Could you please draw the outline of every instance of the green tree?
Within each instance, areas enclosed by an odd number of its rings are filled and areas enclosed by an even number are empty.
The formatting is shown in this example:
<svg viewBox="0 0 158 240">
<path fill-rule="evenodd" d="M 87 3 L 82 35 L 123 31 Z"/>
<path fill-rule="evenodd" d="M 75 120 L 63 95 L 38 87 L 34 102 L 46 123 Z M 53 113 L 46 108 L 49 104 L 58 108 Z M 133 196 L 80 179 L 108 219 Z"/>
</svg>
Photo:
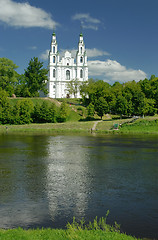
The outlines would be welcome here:
<svg viewBox="0 0 158 240">
<path fill-rule="evenodd" d="M 155 101 L 154 99 L 150 99 L 144 98 L 144 99 L 141 103 L 139 107 L 139 111 L 140 115 L 144 116 L 147 115 L 154 115 L 157 111 L 157 109 L 155 107 Z"/>
<path fill-rule="evenodd" d="M 43 67 L 43 63 L 39 61 L 37 57 L 34 57 L 34 58 L 30 60 L 27 70 L 25 70 L 24 76 L 26 84 L 27 89 L 28 87 L 28 91 L 29 91 L 31 96 L 39 96 L 39 91 L 45 92 L 43 93 L 45 94 L 49 93 L 48 92 L 46 88 L 48 78 L 47 77 L 48 70 L 44 68 Z"/>
<path fill-rule="evenodd" d="M 102 120 L 103 115 L 107 113 L 108 113 L 109 109 L 109 107 L 107 101 L 102 97 L 98 97 L 100 98 L 96 101 L 95 105 L 95 109 L 99 117 L 100 115 L 101 118 Z"/>
<path fill-rule="evenodd" d="M 57 112 L 56 107 L 54 103 L 51 103 L 49 110 L 50 117 L 50 121 L 51 123 L 55 123 L 57 120 Z"/>
<path fill-rule="evenodd" d="M 78 79 L 74 79 L 70 81 L 67 83 L 67 89 L 68 95 L 69 97 L 73 96 L 75 99 L 79 90 L 80 82 L 79 83 Z"/>
<path fill-rule="evenodd" d="M 94 105 L 91 103 L 90 103 L 87 108 L 87 114 L 89 118 L 90 118 L 94 117 L 95 109 L 94 110 Z"/>
<path fill-rule="evenodd" d="M 20 76 L 19 74 L 18 81 L 15 86 L 15 93 L 16 97 L 31 97 L 31 92 L 30 94 L 29 89 L 26 83 L 24 74 L 21 74 Z"/>
<path fill-rule="evenodd" d="M 63 103 L 62 101 L 61 107 L 60 105 L 58 120 L 60 122 L 65 122 L 67 119 L 69 114 L 69 110 L 68 106 L 65 101 Z"/>
<path fill-rule="evenodd" d="M 136 81 L 130 81 L 123 84 L 123 94 L 122 92 L 123 97 L 125 97 L 127 101 L 127 106 L 129 103 L 129 108 L 127 108 L 127 113 L 125 114 L 132 115 L 140 115 L 139 111 L 140 107 L 142 101 L 144 101 L 145 95 L 142 90 L 140 84 L 135 82 Z"/>
<path fill-rule="evenodd" d="M 34 110 L 32 114 L 32 118 L 34 123 L 40 123 L 40 107 L 41 107 L 39 103 L 40 102 L 37 102 L 34 107 Z"/>
<path fill-rule="evenodd" d="M 49 105 L 48 101 L 43 101 L 42 105 L 40 106 L 39 117 L 38 118 L 40 123 L 43 123 L 50 122 L 50 116 Z"/>
<path fill-rule="evenodd" d="M 42 101 L 44 102 L 40 105 L 38 102 L 34 107 L 34 111 L 32 115 L 33 122 L 38 123 L 44 123 L 49 122 L 47 123 L 52 123 L 56 122 L 57 118 L 57 114 L 56 107 L 54 103 L 50 103 L 47 101 Z"/>
<path fill-rule="evenodd" d="M 0 90 L 0 124 L 9 124 L 11 123 L 12 115 L 12 108 L 9 101 L 7 92 L 4 89 L 3 91 L 1 87 Z"/>
<path fill-rule="evenodd" d="M 18 76 L 19 76 L 17 72 L 14 70 L 18 68 L 19 67 L 15 64 L 14 64 L 12 60 L 5 58 L 0 58 L 0 86 L 3 90 L 7 91 L 10 96 L 14 93 L 15 84 L 17 81 Z"/>
<path fill-rule="evenodd" d="M 117 110 L 115 110 L 117 114 L 122 115 L 120 116 L 125 115 L 127 115 L 128 103 L 125 97 L 121 96 L 118 96 L 116 100 L 116 107 L 115 105 L 116 109 Z"/>
<path fill-rule="evenodd" d="M 32 118 L 31 118 L 33 110 L 33 104 L 31 100 L 18 100 L 16 104 L 13 109 L 13 123 L 16 124 L 28 124 L 32 122 Z"/>
</svg>

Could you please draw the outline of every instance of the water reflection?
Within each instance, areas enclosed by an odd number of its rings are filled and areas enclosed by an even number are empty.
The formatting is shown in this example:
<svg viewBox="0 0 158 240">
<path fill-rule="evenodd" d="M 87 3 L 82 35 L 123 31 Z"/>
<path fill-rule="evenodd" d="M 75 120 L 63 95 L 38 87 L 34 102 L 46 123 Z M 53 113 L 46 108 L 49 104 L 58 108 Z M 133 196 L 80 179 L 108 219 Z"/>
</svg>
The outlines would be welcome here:
<svg viewBox="0 0 158 240">
<path fill-rule="evenodd" d="M 5 136 L 0 136 L 0 202 L 0 228 L 11 228 L 21 226 L 26 228 L 30 226 L 39 225 L 44 221 L 48 222 L 49 218 L 49 212 L 48 207 L 46 203 L 44 183 L 45 175 L 45 170 L 44 155 L 46 158 L 46 145 L 47 145 L 45 136 L 40 140 L 43 140 L 45 144 L 36 137 L 38 136 L 11 136 L 7 135 Z M 39 144 L 42 144 L 42 148 L 39 148 Z"/>
<path fill-rule="evenodd" d="M 110 210 L 109 223 L 116 221 L 121 224 L 123 230 L 131 234 L 144 237 L 157 237 L 158 213 L 158 138 L 153 137 L 109 136 L 100 137 L 86 136 L 47 136 L 43 135 L 39 136 L 20 136 L 0 135 L 0 228 L 11 228 L 20 226 L 25 228 L 32 227 L 64 227 L 67 221 L 72 221 L 73 216 L 80 220 L 83 216 L 88 221 L 96 217 L 104 217 L 108 209 Z"/>
<path fill-rule="evenodd" d="M 69 137 L 64 138 L 59 136 L 57 137 L 51 137 L 49 140 L 48 150 L 47 177 L 47 188 L 49 203 L 50 213 L 53 220 L 57 217 L 61 216 L 61 220 L 64 215 L 65 221 L 71 217 L 76 216 L 79 218 L 85 216 L 85 209 L 87 208 L 88 200 L 88 196 L 90 188 L 89 177 L 89 173 L 87 153 L 87 149 L 83 149 L 80 144 L 80 140 L 84 146 L 86 139 L 82 139 Z"/>
</svg>

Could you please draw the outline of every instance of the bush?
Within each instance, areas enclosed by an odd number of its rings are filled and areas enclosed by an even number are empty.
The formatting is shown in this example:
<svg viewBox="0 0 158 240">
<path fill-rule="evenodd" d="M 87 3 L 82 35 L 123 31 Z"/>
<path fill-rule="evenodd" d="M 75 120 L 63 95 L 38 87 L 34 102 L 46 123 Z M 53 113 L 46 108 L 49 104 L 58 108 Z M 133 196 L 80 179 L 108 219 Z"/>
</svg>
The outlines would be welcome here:
<svg viewBox="0 0 158 240">
<path fill-rule="evenodd" d="M 12 123 L 15 124 L 28 124 L 32 122 L 32 118 L 31 118 L 33 110 L 33 104 L 31 100 L 19 100 L 15 106 L 13 108 L 13 114 Z"/>
<path fill-rule="evenodd" d="M 63 102 L 62 102 L 61 106 L 60 106 L 58 118 L 58 122 L 66 122 L 67 119 L 69 114 L 69 110 L 68 106 L 65 101 Z"/>
</svg>

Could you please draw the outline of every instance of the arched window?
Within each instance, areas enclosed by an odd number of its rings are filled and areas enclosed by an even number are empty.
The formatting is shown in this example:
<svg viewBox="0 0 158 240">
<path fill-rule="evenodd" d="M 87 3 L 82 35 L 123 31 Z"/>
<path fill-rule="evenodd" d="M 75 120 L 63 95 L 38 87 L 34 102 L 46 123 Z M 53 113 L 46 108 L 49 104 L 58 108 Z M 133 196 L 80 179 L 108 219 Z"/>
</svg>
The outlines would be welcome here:
<svg viewBox="0 0 158 240">
<path fill-rule="evenodd" d="M 56 72 L 54 68 L 53 71 L 53 78 L 55 78 Z"/>
<path fill-rule="evenodd" d="M 82 53 L 82 46 L 81 48 L 81 55 Z"/>
<path fill-rule="evenodd" d="M 80 73 L 80 78 L 83 78 L 83 70 L 81 68 Z"/>
<path fill-rule="evenodd" d="M 80 62 L 81 63 L 83 63 L 83 57 L 81 55 Z"/>
<path fill-rule="evenodd" d="M 53 46 L 53 53 L 55 53 L 55 46 Z"/>
<path fill-rule="evenodd" d="M 66 72 L 66 80 L 70 80 L 70 71 L 68 69 Z"/>
<path fill-rule="evenodd" d="M 56 59 L 54 55 L 53 58 L 53 63 L 55 63 Z"/>
</svg>

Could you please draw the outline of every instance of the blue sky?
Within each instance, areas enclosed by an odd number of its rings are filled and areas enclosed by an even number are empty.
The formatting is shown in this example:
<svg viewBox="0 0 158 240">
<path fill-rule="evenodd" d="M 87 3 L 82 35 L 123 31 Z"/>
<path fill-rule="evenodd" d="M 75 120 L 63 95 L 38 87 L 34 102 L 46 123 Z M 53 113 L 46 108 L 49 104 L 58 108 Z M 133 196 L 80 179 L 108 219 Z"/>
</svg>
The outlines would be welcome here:
<svg viewBox="0 0 158 240">
<path fill-rule="evenodd" d="M 56 33 L 58 45 L 58 50 L 62 52 L 67 49 L 73 53 L 77 48 L 81 24 L 83 29 L 84 41 L 87 49 L 89 70 L 89 78 L 100 79 L 104 80 L 112 84 L 116 81 L 123 82 L 134 80 L 138 81 L 146 77 L 150 78 L 151 74 L 158 76 L 158 16 L 157 12 L 158 6 L 158 0 L 99 0 L 95 1 L 89 0 L 82 0 L 78 1 L 70 0 L 62 0 L 58 1 L 50 0 L 30 0 L 26 1 L 22 0 L 0 0 L 0 57 L 6 57 L 14 61 L 20 67 L 16 70 L 20 73 L 24 73 L 24 69 L 26 69 L 31 58 L 37 57 L 44 62 L 44 66 L 47 67 L 47 54 L 50 47 L 51 37 L 54 29 Z"/>
</svg>

